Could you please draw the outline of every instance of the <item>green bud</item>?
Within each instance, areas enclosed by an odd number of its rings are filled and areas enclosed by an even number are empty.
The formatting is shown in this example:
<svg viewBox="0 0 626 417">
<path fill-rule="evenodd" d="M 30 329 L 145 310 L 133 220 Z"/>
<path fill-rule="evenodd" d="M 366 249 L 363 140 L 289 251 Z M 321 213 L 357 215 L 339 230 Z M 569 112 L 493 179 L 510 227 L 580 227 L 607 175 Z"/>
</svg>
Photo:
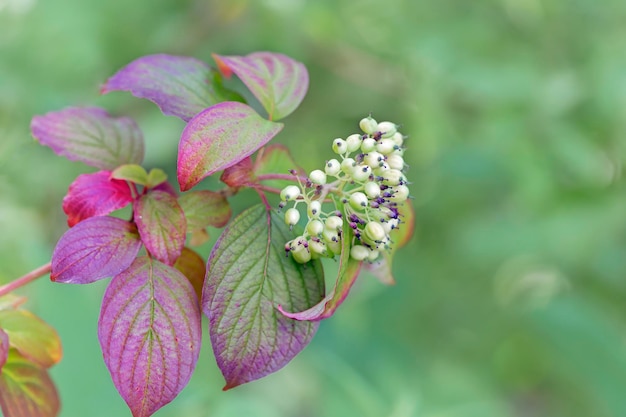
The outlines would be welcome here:
<svg viewBox="0 0 626 417">
<path fill-rule="evenodd" d="M 405 177 L 401 171 L 396 169 L 389 169 L 388 171 L 383 174 L 383 182 L 387 185 L 388 185 L 394 186 L 399 184 L 402 182 L 406 182 L 406 178 Z"/>
<path fill-rule="evenodd" d="M 375 151 L 371 151 L 364 156 L 364 162 L 368 165 L 372 167 L 372 169 L 376 169 L 378 167 L 385 161 L 385 157 L 380 153 Z"/>
<path fill-rule="evenodd" d="M 311 254 L 308 249 L 304 248 L 303 246 L 299 246 L 296 250 L 291 251 L 291 253 L 295 261 L 302 264 L 309 262 L 311 259 Z"/>
<path fill-rule="evenodd" d="M 363 132 L 367 134 L 371 134 L 375 133 L 377 128 L 378 124 L 375 119 L 374 119 L 370 116 L 365 118 L 364 118 L 359 122 L 359 126 Z"/>
<path fill-rule="evenodd" d="M 372 262 L 376 260 L 377 259 L 379 255 L 379 251 L 377 250 L 370 250 L 369 253 L 368 257 L 368 261 Z"/>
<path fill-rule="evenodd" d="M 340 138 L 336 138 L 333 142 L 332 148 L 335 153 L 340 154 L 344 154 L 347 150 L 347 146 L 346 141 Z"/>
<path fill-rule="evenodd" d="M 317 259 L 321 256 L 326 256 L 327 252 L 326 244 L 322 241 L 315 240 L 311 240 L 309 243 L 309 250 L 313 259 Z"/>
<path fill-rule="evenodd" d="M 396 132 L 391 138 L 397 146 L 401 147 L 402 146 L 404 141 L 404 137 L 400 132 Z"/>
<path fill-rule="evenodd" d="M 352 173 L 352 177 L 355 181 L 360 182 L 366 181 L 370 176 L 372 174 L 372 170 L 370 166 L 368 165 L 356 165 Z"/>
<path fill-rule="evenodd" d="M 340 241 L 340 239 L 339 235 L 336 230 L 332 230 L 326 227 L 322 233 L 322 236 L 327 245 L 333 243 L 331 242 L 336 242 Z"/>
<path fill-rule="evenodd" d="M 341 243 L 340 240 L 336 240 L 338 241 L 325 242 L 327 250 L 330 253 L 326 253 L 331 257 L 335 254 L 340 254 L 342 249 Z"/>
<path fill-rule="evenodd" d="M 306 229 L 307 231 L 311 236 L 318 236 L 322 233 L 324 229 L 324 225 L 320 220 L 314 219 L 308 222 Z"/>
<path fill-rule="evenodd" d="M 311 171 L 310 175 L 309 173 L 309 178 L 313 184 L 322 185 L 326 184 L 326 180 L 327 180 L 325 172 L 318 169 Z"/>
<path fill-rule="evenodd" d="M 362 141 L 361 146 L 361 151 L 364 153 L 368 153 L 374 151 L 376 147 L 376 141 L 372 138 L 367 138 Z"/>
<path fill-rule="evenodd" d="M 393 187 L 393 194 L 389 199 L 390 201 L 395 202 L 402 202 L 406 200 L 408 198 L 409 194 L 409 188 L 405 185 L 400 185 Z"/>
<path fill-rule="evenodd" d="M 395 148 L 397 146 L 393 140 L 391 139 L 382 139 L 380 140 L 379 140 L 376 146 L 376 150 L 382 154 L 386 155 L 391 153 Z"/>
<path fill-rule="evenodd" d="M 404 160 L 402 156 L 397 154 L 393 154 L 388 156 L 386 161 L 389 166 L 391 169 L 402 170 L 404 167 Z"/>
<path fill-rule="evenodd" d="M 297 186 L 293 185 L 289 185 L 282 190 L 280 194 L 280 197 L 282 201 L 292 201 L 297 199 L 300 195 L 300 188 Z"/>
<path fill-rule="evenodd" d="M 358 261 L 362 261 L 368 258 L 370 250 L 364 246 L 360 245 L 353 245 L 350 251 L 350 256 L 354 259 Z"/>
<path fill-rule="evenodd" d="M 380 177 L 384 177 L 386 173 L 390 170 L 388 163 L 384 162 L 381 165 L 374 169 L 374 175 Z"/>
<path fill-rule="evenodd" d="M 332 159 L 326 162 L 325 170 L 325 173 L 330 176 L 337 176 L 341 168 L 339 161 L 336 159 Z"/>
<path fill-rule="evenodd" d="M 387 235 L 388 235 L 392 232 L 391 231 L 397 228 L 399 224 L 399 220 L 397 219 L 391 219 L 387 221 L 383 223 L 382 222 L 383 228 L 384 228 Z"/>
<path fill-rule="evenodd" d="M 356 163 L 354 159 L 352 158 L 345 158 L 341 163 L 341 169 L 346 175 L 350 175 L 351 176 L 354 170 Z"/>
<path fill-rule="evenodd" d="M 365 235 L 375 242 L 383 240 L 386 236 L 386 232 L 381 224 L 375 221 L 369 221 L 365 226 L 363 231 Z"/>
<path fill-rule="evenodd" d="M 294 208 L 289 208 L 285 213 L 285 223 L 290 226 L 297 224 L 300 218 L 300 214 L 298 210 Z"/>
<path fill-rule="evenodd" d="M 395 123 L 389 122 L 388 121 L 384 122 L 378 123 L 376 130 L 382 133 L 382 138 L 391 138 L 397 131 L 397 127 Z"/>
<path fill-rule="evenodd" d="M 366 207 L 368 206 L 368 199 L 366 195 L 364 193 L 360 192 L 354 192 L 350 197 L 349 202 L 352 208 L 353 208 L 357 210 L 362 210 Z"/>
<path fill-rule="evenodd" d="M 309 217 L 316 218 L 321 214 L 321 209 L 322 207 L 320 202 L 316 200 L 315 201 L 311 201 L 308 205 L 307 209 L 307 213 Z"/>
<path fill-rule="evenodd" d="M 358 150 L 360 148 L 362 140 L 361 135 L 357 134 L 352 134 L 346 138 L 347 148 L 347 152 L 354 152 Z"/>
<path fill-rule="evenodd" d="M 368 182 L 364 184 L 364 191 L 368 198 L 370 199 L 374 199 L 380 196 L 381 192 L 380 186 L 375 182 L 371 181 Z"/>
<path fill-rule="evenodd" d="M 337 216 L 332 215 L 334 216 L 330 216 L 326 219 L 324 227 L 327 229 L 335 232 L 342 229 L 343 223 L 343 219 Z"/>
</svg>

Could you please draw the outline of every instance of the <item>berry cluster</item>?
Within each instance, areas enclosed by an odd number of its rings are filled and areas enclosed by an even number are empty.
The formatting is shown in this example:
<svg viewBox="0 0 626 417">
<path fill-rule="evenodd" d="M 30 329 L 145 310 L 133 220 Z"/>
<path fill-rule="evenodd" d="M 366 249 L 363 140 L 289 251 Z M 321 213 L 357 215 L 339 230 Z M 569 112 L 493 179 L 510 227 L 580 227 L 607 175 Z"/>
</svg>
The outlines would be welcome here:
<svg viewBox="0 0 626 417">
<path fill-rule="evenodd" d="M 390 232 L 399 226 L 401 221 L 398 206 L 408 198 L 409 190 L 404 172 L 403 145 L 405 137 L 397 130 L 397 125 L 390 122 L 377 122 L 371 116 L 360 120 L 359 125 L 364 134 L 352 134 L 345 139 L 339 138 L 333 140 L 332 149 L 341 158 L 328 160 L 323 170 L 312 170 L 305 181 L 298 179 L 299 186 L 289 185 L 282 190 L 280 207 L 284 208 L 288 202 L 294 202 L 294 206 L 285 211 L 285 223 L 292 227 L 300 221 L 299 204 L 304 203 L 307 207 L 308 222 L 302 235 L 286 243 L 285 249 L 297 262 L 304 263 L 320 257 L 333 257 L 341 252 L 342 229 L 344 222 L 348 222 L 352 237 L 350 254 L 353 259 L 373 261 L 378 259 L 380 249 L 387 249 L 391 246 Z M 329 213 L 322 212 L 322 204 L 329 195 L 338 197 L 343 204 L 343 212 L 335 209 Z"/>
</svg>

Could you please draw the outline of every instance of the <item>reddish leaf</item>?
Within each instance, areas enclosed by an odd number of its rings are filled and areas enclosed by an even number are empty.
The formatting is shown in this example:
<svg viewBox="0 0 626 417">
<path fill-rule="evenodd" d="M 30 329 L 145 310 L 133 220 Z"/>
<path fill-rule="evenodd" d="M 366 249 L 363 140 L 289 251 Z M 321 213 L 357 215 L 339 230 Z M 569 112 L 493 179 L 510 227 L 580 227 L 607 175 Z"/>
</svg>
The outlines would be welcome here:
<svg viewBox="0 0 626 417">
<path fill-rule="evenodd" d="M 15 348 L 25 357 L 43 367 L 48 368 L 57 363 L 61 360 L 62 354 L 61 342 L 57 333 L 52 327 L 30 312 L 25 310 L 5 310 L 0 312 L 0 329 L 2 329 L 8 334 L 11 347 Z"/>
<path fill-rule="evenodd" d="M 309 80 L 306 68 L 303 64 L 281 54 L 268 52 L 258 52 L 243 56 L 222 56 L 213 54 L 219 69 L 228 78 L 233 72 L 240 78 L 252 93 L 261 103 L 268 113 L 270 120 L 279 120 L 290 114 L 299 106 L 307 92 Z"/>
<path fill-rule="evenodd" d="M 46 370 L 22 356 L 17 350 L 11 348 L 7 361 L 0 374 L 0 406 L 5 417 L 54 417 L 58 415 L 60 407 L 58 393 Z"/>
<path fill-rule="evenodd" d="M 226 225 L 230 218 L 232 213 L 231 208 L 226 198 L 222 194 L 207 190 L 186 192 L 177 200 L 184 212 L 187 222 L 187 228 L 190 232 L 205 228 L 209 226 L 220 228 Z"/>
<path fill-rule="evenodd" d="M 2 372 L 2 368 L 6 362 L 7 358 L 8 358 L 9 348 L 9 340 L 8 336 L 6 332 L 5 333 L 1 327 L 0 330 L 0 375 Z"/>
<path fill-rule="evenodd" d="M 274 137 L 284 126 L 280 123 L 273 123 L 262 118 L 250 107 L 244 104 L 236 102 L 223 102 L 207 108 L 191 119 L 183 131 L 179 145 L 178 156 L 178 180 L 182 191 L 189 190 L 205 177 L 235 164 L 250 155 Z"/>
<path fill-rule="evenodd" d="M 57 243 L 52 258 L 51 280 L 59 282 L 84 284 L 115 275 L 126 269 L 132 262 L 141 247 L 141 242 L 135 225 L 121 219 L 105 216 L 100 216 L 85 220 L 66 232 Z"/>
<path fill-rule="evenodd" d="M 359 273 L 362 262 L 356 261 L 350 256 L 350 239 L 345 239 L 344 236 L 350 236 L 349 222 L 343 222 L 342 239 L 342 249 L 339 261 L 339 270 L 335 285 L 332 291 L 318 303 L 314 306 L 306 310 L 293 313 L 287 312 L 280 303 L 277 307 L 280 312 L 287 317 L 297 320 L 316 321 L 327 318 L 333 315 L 336 310 L 347 296 Z M 338 202 L 337 206 L 343 212 L 342 204 Z M 295 311 L 291 308 L 290 311 Z"/>
<path fill-rule="evenodd" d="M 132 411 L 134 417 L 147 417 L 166 404 L 173 400 L 189 381 L 198 359 L 201 341 L 201 316 L 196 296 L 190 283 L 178 270 L 146 257 L 138 258 L 126 271 L 113 278 L 104 295 L 98 326 L 98 336 L 106 365 L 110 372 L 115 386 Z"/>
<path fill-rule="evenodd" d="M 176 260 L 180 255 L 185 242 L 187 226 L 183 210 L 173 196 L 163 191 L 152 191 L 138 199 L 134 207 L 134 217 L 142 240 L 147 250 L 157 259 L 169 265 L 173 265 Z"/>
<path fill-rule="evenodd" d="M 252 185 L 256 183 L 252 165 L 252 161 L 250 157 L 248 157 L 225 169 L 220 178 L 220 180 L 229 186 L 235 188 Z"/>
<path fill-rule="evenodd" d="M 130 188 L 126 182 L 118 179 L 111 179 L 111 171 L 101 171 L 89 174 L 80 174 L 70 186 L 67 194 L 63 200 L 63 209 L 68 217 L 68 225 L 71 227 L 81 221 L 91 217 L 107 215 L 116 210 L 123 208 L 133 200 Z"/>
<path fill-rule="evenodd" d="M 189 280 L 193 287 L 199 300 L 201 300 L 202 294 L 202 290 L 206 273 L 206 264 L 203 258 L 196 252 L 191 249 L 184 247 L 180 257 L 178 259 L 174 265 L 174 267 L 182 273 Z"/>
<path fill-rule="evenodd" d="M 296 263 L 291 257 L 286 257 L 283 244 L 294 237 L 280 215 L 272 214 L 262 206 L 255 206 L 238 215 L 222 233 L 210 256 L 202 303 L 204 313 L 208 316 L 211 341 L 218 364 L 226 380 L 225 390 L 262 377 L 283 367 L 309 343 L 317 329 L 317 323 L 295 321 L 278 314 L 275 309 L 275 304 L 283 304 L 294 310 L 305 309 L 319 301 L 323 293 L 324 278 L 321 263 L 317 260 L 304 265 Z"/>
<path fill-rule="evenodd" d="M 51 148 L 54 152 L 71 160 L 83 162 L 88 165 L 104 170 L 112 170 L 121 165 L 129 163 L 141 164 L 144 154 L 144 144 L 141 132 L 133 120 L 127 117 L 113 118 L 104 109 L 90 107 L 88 108 L 68 108 L 60 111 L 48 113 L 42 116 L 35 116 L 31 123 L 31 130 L 34 137 L 42 144 Z"/>
<path fill-rule="evenodd" d="M 161 54 L 140 57 L 120 70 L 107 81 L 100 91 L 104 94 L 116 90 L 130 91 L 134 96 L 147 99 L 155 103 L 165 115 L 173 115 L 187 121 L 200 111 L 223 100 L 237 100 L 241 98 L 235 93 L 227 90 L 222 87 L 220 78 L 208 64 L 194 58 Z"/>
</svg>

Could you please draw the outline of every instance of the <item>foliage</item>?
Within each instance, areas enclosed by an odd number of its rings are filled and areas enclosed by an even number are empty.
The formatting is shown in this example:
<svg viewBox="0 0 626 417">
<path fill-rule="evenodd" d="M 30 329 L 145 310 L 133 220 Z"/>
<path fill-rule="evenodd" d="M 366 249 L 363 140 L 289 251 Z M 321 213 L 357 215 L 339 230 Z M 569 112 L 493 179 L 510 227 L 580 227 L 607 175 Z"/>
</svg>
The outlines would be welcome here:
<svg viewBox="0 0 626 417">
<path fill-rule="evenodd" d="M 195 59 L 161 54 L 139 58 L 120 70 L 104 84 L 103 93 L 122 89 L 155 102 L 164 114 L 176 115 L 186 122 L 179 144 L 177 177 L 182 196 L 168 183 L 165 171 L 157 168 L 148 171 L 141 166 L 144 155 L 144 137 L 132 118 L 114 117 L 101 108 L 70 108 L 34 117 L 31 126 L 33 137 L 59 155 L 100 169 L 94 173 L 78 175 L 62 202 L 70 228 L 60 239 L 51 258 L 50 279 L 59 283 L 86 284 L 113 277 L 104 294 L 98 326 L 98 336 L 106 365 L 114 384 L 135 417 L 149 417 L 179 394 L 190 380 L 199 357 L 202 338 L 201 309 L 208 318 L 213 352 L 229 389 L 280 370 L 309 343 L 317 330 L 319 319 L 330 317 L 347 295 L 363 263 L 377 260 L 380 251 L 390 250 L 397 231 L 405 222 L 411 234 L 412 210 L 399 211 L 409 194 L 402 156 L 404 137 L 393 123 L 364 118 L 360 124 L 365 134 L 334 140 L 333 149 L 343 159 L 341 173 L 337 159 L 326 172 L 338 180 L 326 185 L 326 173 L 316 169 L 303 178 L 293 166 L 289 174 L 271 172 L 281 165 L 268 155 L 289 152 L 282 148 L 269 148 L 252 163 L 250 157 L 281 131 L 283 125 L 261 117 L 234 92 L 223 87 L 220 73 L 228 77 L 235 73 L 263 105 L 270 119 L 284 118 L 298 107 L 308 89 L 308 73 L 302 64 L 281 54 L 261 52 L 242 57 L 215 56 L 220 72 Z M 8 383 L 1 407 L 9 417 L 19 416 L 43 398 L 51 406 L 40 410 L 41 417 L 54 417 L 60 401 L 44 369 L 32 377 L 46 393 L 33 398 L 18 382 Z M 20 361 L 8 349 L 29 346 L 0 314 L 0 356 L 5 377 L 10 377 L 13 363 Z M 301 216 L 294 207 L 279 216 L 270 205 L 266 193 L 280 193 L 282 210 L 286 201 L 305 202 L 309 219 L 305 234 L 294 239 L 292 230 Z M 185 245 L 202 242 L 206 228 L 226 225 L 205 266 L 200 256 Z M 262 201 L 232 219 L 228 199 L 244 188 L 253 188 Z M 318 258 L 340 256 L 336 288 L 324 297 L 324 271 Z M 225 171 L 220 178 L 228 187 L 220 191 L 189 191 L 216 171 Z M 263 180 L 294 179 L 299 183 L 279 190 L 264 184 Z M 116 212 L 130 204 L 131 219 L 121 219 Z M 44 346 L 58 338 L 40 331 Z M 322 206 L 334 202 L 332 215 L 323 214 Z M 47 368 L 55 362 L 45 361 L 39 365 Z M 15 406 L 27 395 L 29 403 Z"/>
</svg>

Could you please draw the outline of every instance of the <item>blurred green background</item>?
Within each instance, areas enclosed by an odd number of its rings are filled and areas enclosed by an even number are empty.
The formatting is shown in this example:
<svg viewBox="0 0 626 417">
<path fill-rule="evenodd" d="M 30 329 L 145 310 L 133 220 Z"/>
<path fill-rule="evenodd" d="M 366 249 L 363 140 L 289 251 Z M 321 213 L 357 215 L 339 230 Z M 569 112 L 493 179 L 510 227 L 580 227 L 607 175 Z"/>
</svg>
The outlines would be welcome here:
<svg viewBox="0 0 626 417">
<path fill-rule="evenodd" d="M 283 52 L 307 64 L 311 77 L 310 92 L 277 140 L 292 146 L 296 159 L 308 170 L 330 157 L 331 138 L 353 134 L 362 115 L 402 123 L 410 148 L 406 154 L 417 216 L 416 237 L 397 256 L 395 286 L 386 288 L 365 273 L 335 317 L 324 322 L 312 344 L 280 373 L 225 393 L 207 340 L 191 385 L 155 416 L 222 417 L 445 417 L 626 416 L 626 189 L 621 167 L 626 159 L 626 3 L 622 0 L 391 0 L 387 1 L 285 0 L 135 0 L 0 0 L 0 283 L 8 281 L 48 261 L 56 241 L 66 228 L 60 202 L 74 176 L 90 169 L 55 156 L 30 138 L 29 121 L 32 116 L 72 105 L 96 105 L 136 117 L 148 140 L 146 165 L 174 172 L 178 136 L 183 126 L 175 117 L 163 117 L 155 106 L 120 92 L 99 97 L 98 86 L 118 69 L 141 55 L 160 52 L 194 56 L 209 61 L 211 52 L 229 55 L 264 50 Z M 105 282 L 86 286 L 54 285 L 44 278 L 19 292 L 29 297 L 28 307 L 57 328 L 64 343 L 65 359 L 51 371 L 63 401 L 62 417 L 130 416 L 106 372 L 96 338 L 96 323 Z M 247 193 L 233 199 L 239 209 L 255 197 Z"/>
</svg>

